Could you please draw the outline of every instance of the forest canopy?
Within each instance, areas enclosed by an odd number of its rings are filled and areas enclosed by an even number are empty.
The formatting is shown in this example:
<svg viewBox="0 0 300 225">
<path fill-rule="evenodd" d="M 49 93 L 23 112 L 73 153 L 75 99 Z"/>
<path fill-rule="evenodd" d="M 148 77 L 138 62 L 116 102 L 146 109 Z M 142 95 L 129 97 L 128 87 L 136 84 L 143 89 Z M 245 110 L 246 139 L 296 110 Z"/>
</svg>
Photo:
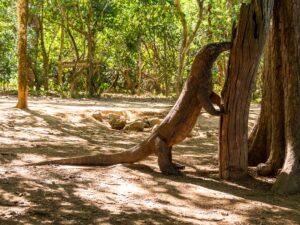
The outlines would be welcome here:
<svg viewBox="0 0 300 225">
<path fill-rule="evenodd" d="M 114 0 L 77 0 L 73 1 L 65 0 L 31 0 L 29 5 L 27 26 L 29 82 L 29 89 L 31 93 L 42 94 L 50 91 L 65 96 L 97 96 L 106 91 L 135 94 L 146 93 L 159 94 L 169 96 L 179 92 L 189 73 L 189 68 L 194 56 L 201 47 L 209 42 L 224 41 L 230 40 L 232 23 L 236 20 L 241 1 L 196 0 L 192 1 L 184 0 L 169 1 L 157 0 L 126 0 L 122 1 Z M 16 1 L 12 0 L 0 1 L 0 79 L 2 91 L 17 90 L 17 58 L 16 54 L 17 34 Z M 226 62 L 225 57 L 220 57 L 213 71 L 215 87 L 219 90 L 223 84 L 226 71 Z"/>
</svg>

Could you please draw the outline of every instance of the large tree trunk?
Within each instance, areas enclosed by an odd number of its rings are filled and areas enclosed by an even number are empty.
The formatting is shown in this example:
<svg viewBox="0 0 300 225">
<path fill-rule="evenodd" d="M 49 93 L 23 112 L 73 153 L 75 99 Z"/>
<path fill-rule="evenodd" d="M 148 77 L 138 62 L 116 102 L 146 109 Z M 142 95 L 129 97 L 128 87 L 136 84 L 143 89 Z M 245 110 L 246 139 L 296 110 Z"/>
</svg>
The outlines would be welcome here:
<svg viewBox="0 0 300 225">
<path fill-rule="evenodd" d="M 176 175 L 180 173 L 179 169 L 183 168 L 177 165 L 172 162 L 172 146 L 181 142 L 189 135 L 194 126 L 201 111 L 202 107 L 209 113 L 217 116 L 223 113 L 220 103 L 220 97 L 212 91 L 212 74 L 211 70 L 214 62 L 220 53 L 230 49 L 231 43 L 224 42 L 222 43 L 216 43 L 208 45 L 202 48 L 195 58 L 191 68 L 191 73 L 189 78 L 186 83 L 182 92 L 174 106 L 159 126 L 153 132 L 150 137 L 135 147 L 127 151 L 119 153 L 106 155 L 88 156 L 49 161 L 38 163 L 39 165 L 48 164 L 87 165 L 110 165 L 118 163 L 133 163 L 141 160 L 153 153 L 158 154 L 158 163 L 161 171 L 166 174 L 172 174 Z M 215 109 L 212 103 L 219 105 L 220 109 Z"/>
<path fill-rule="evenodd" d="M 252 0 L 251 4 L 242 4 L 238 26 L 235 34 L 233 34 L 233 45 L 230 56 L 227 79 L 222 94 L 224 104 L 227 114 L 221 117 L 220 128 L 220 177 L 226 179 L 247 177 L 248 161 L 248 148 L 247 144 L 248 134 L 248 119 L 251 97 L 251 93 L 256 74 L 259 61 L 264 45 L 267 31 L 269 26 L 271 14 L 271 10 L 273 6 L 273 0 Z"/>
<path fill-rule="evenodd" d="M 300 45 L 299 47 L 300 39 L 300 1 L 298 0 L 283 1 L 277 0 L 278 13 L 280 20 L 280 33 L 282 46 L 281 50 L 283 78 L 284 84 L 284 112 L 285 118 L 284 122 L 285 134 L 285 149 L 286 155 L 283 168 L 276 181 L 273 187 L 274 191 L 282 193 L 291 193 L 300 191 L 300 112 L 299 108 L 300 104 Z"/>
<path fill-rule="evenodd" d="M 27 56 L 27 24 L 28 4 L 28 0 L 18 0 L 17 5 L 17 11 L 19 28 L 18 37 L 18 99 L 17 108 L 24 109 L 26 109 L 28 105 L 27 104 L 28 86 L 27 88 L 28 78 Z"/>
<path fill-rule="evenodd" d="M 299 114 L 300 94 L 300 50 L 299 46 L 300 36 L 300 29 L 299 25 L 300 19 L 300 5 L 299 1 L 284 1 L 276 0 L 274 7 L 272 27 L 268 49 L 267 65 L 270 65 L 264 82 L 264 93 L 260 118 L 257 124 L 258 129 L 253 132 L 250 136 L 249 142 L 250 146 L 249 156 L 252 160 L 253 166 L 258 164 L 258 173 L 265 175 L 269 175 L 277 171 L 284 162 L 283 168 L 276 181 L 273 187 L 274 191 L 282 193 L 290 193 L 300 191 L 300 130 L 300 118 Z M 256 156 L 267 155 L 267 161 Z"/>
<path fill-rule="evenodd" d="M 281 47 L 280 26 L 279 28 L 280 23 L 278 5 L 279 1 L 276 1 L 274 6 L 272 26 L 270 30 L 269 41 L 266 52 L 263 79 L 263 94 L 260 117 L 257 124 L 249 137 L 249 164 L 253 166 L 258 165 L 258 173 L 262 175 L 269 175 L 274 173 L 282 166 L 284 155 L 285 138 L 284 137 L 284 107 L 283 109 L 284 102 L 283 97 L 284 93 L 283 88 L 283 76 L 281 52 Z"/>
</svg>

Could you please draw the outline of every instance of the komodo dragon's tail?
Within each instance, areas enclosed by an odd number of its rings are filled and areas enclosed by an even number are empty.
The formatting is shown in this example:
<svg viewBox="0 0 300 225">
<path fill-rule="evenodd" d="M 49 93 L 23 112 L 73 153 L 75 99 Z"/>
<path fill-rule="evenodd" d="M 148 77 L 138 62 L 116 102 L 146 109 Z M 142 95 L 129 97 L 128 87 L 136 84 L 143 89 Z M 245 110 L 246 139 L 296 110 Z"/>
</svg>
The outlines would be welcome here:
<svg viewBox="0 0 300 225">
<path fill-rule="evenodd" d="M 137 145 L 129 150 L 122 152 L 118 153 L 106 154 L 100 154 L 88 156 L 83 156 L 68 158 L 53 160 L 44 161 L 36 163 L 26 164 L 27 166 L 38 165 L 58 164 L 59 165 L 69 165 L 102 166 L 106 166 L 123 163 L 132 163 L 137 162 L 142 160 L 154 152 L 154 147 L 155 143 L 152 143 L 154 139 L 150 137 L 140 144 Z"/>
</svg>

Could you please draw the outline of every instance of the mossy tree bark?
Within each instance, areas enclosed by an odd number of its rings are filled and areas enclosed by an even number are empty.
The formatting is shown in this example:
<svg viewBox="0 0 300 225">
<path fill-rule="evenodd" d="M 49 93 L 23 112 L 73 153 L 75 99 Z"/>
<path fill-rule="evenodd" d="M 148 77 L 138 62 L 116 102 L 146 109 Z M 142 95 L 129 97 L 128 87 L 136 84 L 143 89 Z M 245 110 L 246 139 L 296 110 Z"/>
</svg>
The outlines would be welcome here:
<svg viewBox="0 0 300 225">
<path fill-rule="evenodd" d="M 252 0 L 251 4 L 242 4 L 238 26 L 233 36 L 233 44 L 230 56 L 227 78 L 222 94 L 225 109 L 227 114 L 222 116 L 220 122 L 220 138 L 219 142 L 220 158 L 220 177 L 226 179 L 237 179 L 247 176 L 248 162 L 248 147 L 247 143 L 248 135 L 248 118 L 250 106 L 252 87 L 255 79 L 260 57 L 264 47 L 266 36 L 269 26 L 273 4 L 273 0 Z"/>
<path fill-rule="evenodd" d="M 28 5 L 28 0 L 18 0 L 17 3 L 17 12 L 19 29 L 18 32 L 18 102 L 16 107 L 22 109 L 26 109 L 28 106 L 27 102 L 28 90 L 28 77 L 27 56 L 27 27 Z"/>
</svg>

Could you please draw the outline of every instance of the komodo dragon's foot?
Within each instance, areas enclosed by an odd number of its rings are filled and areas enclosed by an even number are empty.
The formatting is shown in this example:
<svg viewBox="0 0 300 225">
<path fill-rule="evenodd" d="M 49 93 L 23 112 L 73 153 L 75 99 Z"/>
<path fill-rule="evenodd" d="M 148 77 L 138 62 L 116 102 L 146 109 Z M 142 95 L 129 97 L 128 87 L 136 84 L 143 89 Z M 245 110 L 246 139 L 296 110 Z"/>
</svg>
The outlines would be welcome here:
<svg viewBox="0 0 300 225">
<path fill-rule="evenodd" d="M 172 175 L 179 176 L 184 174 L 177 168 L 177 167 L 172 164 L 170 166 L 162 168 L 160 168 L 161 172 L 166 175 Z"/>
<path fill-rule="evenodd" d="M 181 165 L 172 162 L 172 157 L 171 150 L 172 152 L 172 147 L 170 147 L 166 146 L 166 143 L 161 138 L 157 137 L 156 139 L 156 143 L 158 159 L 158 164 L 160 169 L 163 174 L 168 175 L 180 175 L 184 174 L 179 170 L 181 170 L 185 168 Z"/>
<path fill-rule="evenodd" d="M 179 170 L 184 170 L 185 168 L 185 166 L 181 164 L 172 162 L 172 165 Z"/>
</svg>

